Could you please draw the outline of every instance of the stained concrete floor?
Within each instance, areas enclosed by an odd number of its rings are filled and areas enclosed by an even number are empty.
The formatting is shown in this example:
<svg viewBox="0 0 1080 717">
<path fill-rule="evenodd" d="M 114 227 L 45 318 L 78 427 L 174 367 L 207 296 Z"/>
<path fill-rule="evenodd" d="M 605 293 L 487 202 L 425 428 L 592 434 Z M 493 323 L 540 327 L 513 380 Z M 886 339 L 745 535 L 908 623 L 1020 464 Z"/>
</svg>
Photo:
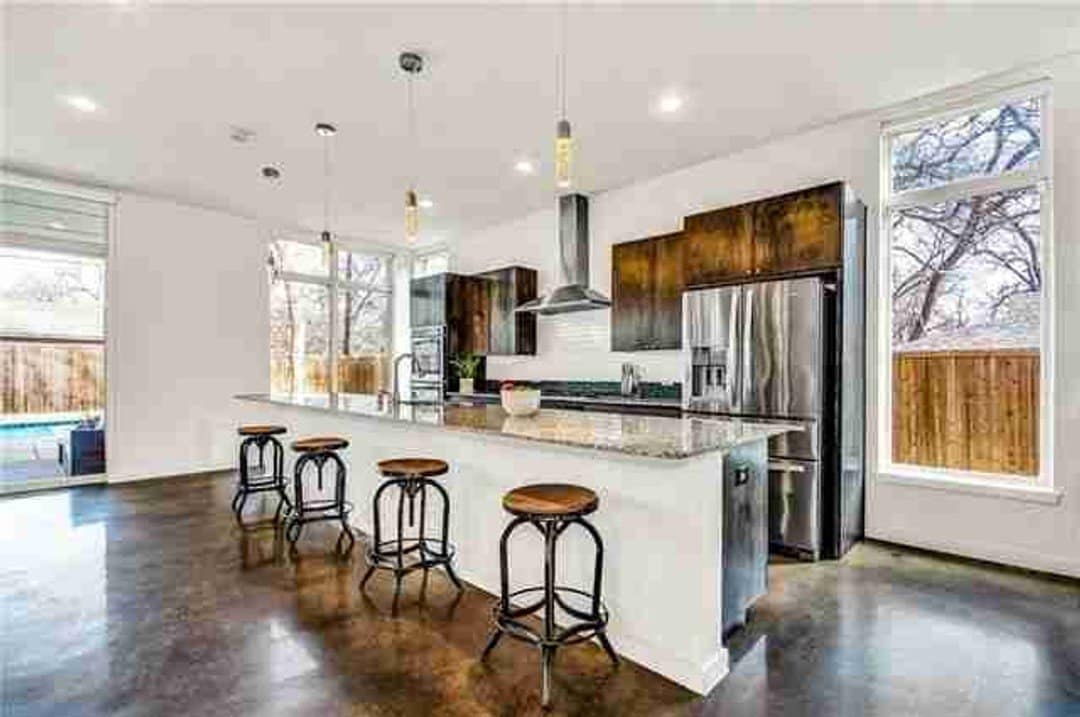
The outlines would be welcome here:
<svg viewBox="0 0 1080 717">
<path fill-rule="evenodd" d="M 503 715 L 538 714 L 538 660 L 534 650 L 505 639 L 486 666 L 476 661 L 489 626 L 491 597 L 472 588 L 459 597 L 441 575 L 433 574 L 422 594 L 415 575 L 393 615 L 391 582 L 385 574 L 374 577 L 365 596 L 356 589 L 363 561 L 359 549 L 345 562 L 328 556 L 335 534 L 329 526 L 306 534 L 295 558 L 284 549 L 278 532 L 264 526 L 241 532 L 228 510 L 232 484 L 229 476 L 199 476 L 116 487 L 85 487 L 0 500 L 0 715 Z M 700 698 L 632 663 L 614 671 L 593 645 L 567 649 L 556 660 L 553 714 L 608 715 L 1054 715 L 1080 715 L 1080 583 L 1017 573 L 868 542 L 837 563 L 772 565 L 769 595 L 758 604 L 749 627 L 732 639 L 733 671 L 709 697 Z"/>
</svg>

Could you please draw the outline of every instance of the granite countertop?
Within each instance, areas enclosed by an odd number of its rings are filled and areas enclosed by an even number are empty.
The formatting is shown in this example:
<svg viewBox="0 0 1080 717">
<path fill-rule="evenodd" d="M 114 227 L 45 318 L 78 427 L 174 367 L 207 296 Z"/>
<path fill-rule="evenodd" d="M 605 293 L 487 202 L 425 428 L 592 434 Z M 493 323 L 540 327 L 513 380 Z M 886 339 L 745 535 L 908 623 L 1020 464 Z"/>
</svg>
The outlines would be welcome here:
<svg viewBox="0 0 1080 717">
<path fill-rule="evenodd" d="M 623 396 L 619 395 L 564 395 L 541 393 L 541 402 L 579 403 L 584 404 L 598 404 L 618 406 L 633 406 L 671 408 L 681 408 L 682 404 L 681 399 L 675 398 L 662 398 Z M 493 393 L 480 393 L 466 394 L 451 392 L 448 397 L 458 400 L 466 401 L 471 399 L 497 401 L 501 400 L 499 394 Z"/>
<path fill-rule="evenodd" d="M 722 451 L 801 428 L 797 426 L 778 423 L 762 423 L 703 416 L 672 417 L 586 412 L 543 408 L 531 417 L 510 417 L 499 405 L 438 405 L 402 404 L 392 406 L 373 395 L 354 394 L 301 396 L 282 394 L 239 394 L 236 399 L 324 411 L 351 417 L 412 424 L 463 432 L 480 433 L 553 444 L 595 449 L 636 456 L 665 459 L 683 459 L 712 452 Z"/>
</svg>

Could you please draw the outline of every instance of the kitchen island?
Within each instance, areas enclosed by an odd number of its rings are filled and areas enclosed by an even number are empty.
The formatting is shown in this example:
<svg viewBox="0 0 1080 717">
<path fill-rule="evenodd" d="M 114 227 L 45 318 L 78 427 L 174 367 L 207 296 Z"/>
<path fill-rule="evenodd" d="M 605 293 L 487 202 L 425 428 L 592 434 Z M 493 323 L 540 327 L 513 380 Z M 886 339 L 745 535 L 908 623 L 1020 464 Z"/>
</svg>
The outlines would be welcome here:
<svg viewBox="0 0 1080 717">
<path fill-rule="evenodd" d="M 725 478 L 735 472 L 764 486 L 767 438 L 791 430 L 790 426 L 698 417 L 670 417 L 542 409 L 531 418 L 510 417 L 497 405 L 392 405 L 368 395 L 306 396 L 247 394 L 235 397 L 244 405 L 244 419 L 259 423 L 279 423 L 289 428 L 288 440 L 303 435 L 333 434 L 349 438 L 351 446 L 342 453 L 349 467 L 347 498 L 356 505 L 350 522 L 371 534 L 371 499 L 381 480 L 374 465 L 385 458 L 428 456 L 448 461 L 451 473 L 440 478 L 451 498 L 450 538 L 457 548 L 455 567 L 465 580 L 495 595 L 499 584 L 498 542 L 508 518 L 500 506 L 503 493 L 527 483 L 564 482 L 584 485 L 599 494 L 600 508 L 590 518 L 605 540 L 603 599 L 612 613 L 607 633 L 618 652 L 700 694 L 705 694 L 727 673 L 728 661 L 722 639 L 723 615 L 722 553 Z M 593 556 L 588 538 L 571 530 L 560 543 L 559 583 L 588 586 Z M 513 586 L 541 583 L 543 559 L 539 535 L 523 534 L 510 545 Z"/>
</svg>

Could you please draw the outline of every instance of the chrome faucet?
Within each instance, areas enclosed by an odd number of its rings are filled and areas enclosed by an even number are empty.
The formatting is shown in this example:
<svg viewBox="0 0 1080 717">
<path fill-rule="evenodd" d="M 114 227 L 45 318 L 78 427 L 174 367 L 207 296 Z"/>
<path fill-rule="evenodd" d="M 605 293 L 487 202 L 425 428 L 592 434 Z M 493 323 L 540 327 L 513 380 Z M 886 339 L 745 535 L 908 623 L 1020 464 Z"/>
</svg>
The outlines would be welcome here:
<svg viewBox="0 0 1080 717">
<path fill-rule="evenodd" d="M 407 352 L 399 355 L 394 359 L 393 366 L 393 370 L 392 403 L 397 406 L 401 401 L 399 382 L 399 367 L 401 360 L 407 358 L 411 360 L 411 368 L 415 370 L 417 365 L 417 361 L 415 357 L 412 353 Z"/>
</svg>

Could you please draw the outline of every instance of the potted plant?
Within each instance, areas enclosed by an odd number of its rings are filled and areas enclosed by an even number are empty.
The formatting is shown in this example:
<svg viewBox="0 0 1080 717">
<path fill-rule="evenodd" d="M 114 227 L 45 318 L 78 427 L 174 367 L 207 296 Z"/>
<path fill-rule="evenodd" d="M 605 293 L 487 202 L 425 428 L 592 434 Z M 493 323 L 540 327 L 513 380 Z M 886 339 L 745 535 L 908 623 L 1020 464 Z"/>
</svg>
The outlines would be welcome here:
<svg viewBox="0 0 1080 717">
<path fill-rule="evenodd" d="M 471 353 L 463 353 L 454 358 L 451 362 L 457 370 L 460 378 L 460 385 L 459 392 L 464 395 L 472 395 L 474 392 L 474 381 L 478 372 L 479 367 L 482 360 L 482 356 Z"/>
</svg>

